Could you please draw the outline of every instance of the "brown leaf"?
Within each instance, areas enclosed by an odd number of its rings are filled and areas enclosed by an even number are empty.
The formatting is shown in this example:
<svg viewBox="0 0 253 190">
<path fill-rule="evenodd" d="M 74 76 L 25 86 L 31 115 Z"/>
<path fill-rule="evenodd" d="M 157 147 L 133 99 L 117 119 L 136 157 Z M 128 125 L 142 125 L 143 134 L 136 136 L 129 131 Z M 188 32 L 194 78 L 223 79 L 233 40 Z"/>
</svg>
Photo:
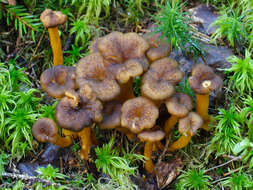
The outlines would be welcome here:
<svg viewBox="0 0 253 190">
<path fill-rule="evenodd" d="M 180 171 L 184 166 L 180 157 L 179 157 L 169 162 L 161 162 L 156 164 L 155 167 L 155 171 L 157 182 L 157 186 L 158 184 L 159 189 L 163 189 L 164 188 L 168 185 L 179 175 Z"/>
</svg>

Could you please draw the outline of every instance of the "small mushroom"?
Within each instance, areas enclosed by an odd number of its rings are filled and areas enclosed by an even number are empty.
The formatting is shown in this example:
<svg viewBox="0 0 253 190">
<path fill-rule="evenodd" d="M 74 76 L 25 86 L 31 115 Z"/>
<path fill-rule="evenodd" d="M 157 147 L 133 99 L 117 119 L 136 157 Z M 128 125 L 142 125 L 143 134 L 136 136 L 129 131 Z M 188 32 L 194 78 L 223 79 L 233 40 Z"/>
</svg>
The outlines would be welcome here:
<svg viewBox="0 0 253 190">
<path fill-rule="evenodd" d="M 142 97 L 138 97 L 126 101 L 123 105 L 121 109 L 122 114 L 121 117 L 121 126 L 124 127 L 128 128 L 131 132 L 135 133 L 139 133 L 140 132 L 144 129 L 149 129 L 153 127 L 154 126 L 159 114 L 158 108 L 152 102 L 146 98 Z"/>
<path fill-rule="evenodd" d="M 90 146 L 94 140 L 91 129 L 91 125 L 95 122 L 101 122 L 102 118 L 101 110 L 103 109 L 101 102 L 95 99 L 95 97 L 90 95 L 88 86 L 85 86 L 85 89 L 80 89 L 79 92 L 69 91 L 64 94 L 67 96 L 60 100 L 61 101 L 57 104 L 56 111 L 56 119 L 59 125 L 63 128 L 68 130 L 63 132 L 70 135 L 74 138 L 75 137 L 80 137 L 81 143 L 81 152 L 80 154 L 81 158 L 87 160 L 90 149 Z"/>
<path fill-rule="evenodd" d="M 78 63 L 76 67 L 76 72 L 77 82 L 80 89 L 81 87 L 85 85 L 89 85 L 96 96 L 99 99 L 103 101 L 108 101 L 113 99 L 120 94 L 120 86 L 119 86 L 111 72 L 106 68 L 103 57 L 98 53 L 93 53 L 81 59 Z"/>
<path fill-rule="evenodd" d="M 58 133 L 58 128 L 55 122 L 52 120 L 48 118 L 43 118 L 36 121 L 32 128 L 32 131 L 34 138 L 40 142 L 46 143 L 44 142 L 49 142 L 58 146 L 63 147 L 67 147 L 71 145 L 72 143 L 72 141 L 70 137 L 69 136 L 63 137 L 61 137 Z"/>
<path fill-rule="evenodd" d="M 117 98 L 123 102 L 128 99 L 135 97 L 132 90 L 131 91 L 133 84 L 133 78 L 142 74 L 147 69 L 149 65 L 147 60 L 145 57 L 145 52 L 149 49 L 149 44 L 142 37 L 135 33 L 128 33 L 124 34 L 120 32 L 112 32 L 104 37 L 94 41 L 92 44 L 91 49 L 92 52 L 98 52 L 102 55 L 106 62 L 106 66 L 113 74 L 119 83 L 122 91 L 120 97 Z"/>
<path fill-rule="evenodd" d="M 165 133 L 167 137 L 170 131 L 175 125 L 178 122 L 179 118 L 185 117 L 192 109 L 193 107 L 192 98 L 187 95 L 183 93 L 175 93 L 172 97 L 168 98 L 165 102 L 168 112 L 171 114 L 170 118 L 166 121 L 164 131 L 165 129 Z"/>
<path fill-rule="evenodd" d="M 63 14 L 59 11 L 53 11 L 50 9 L 45 9 L 42 13 L 40 17 L 40 19 L 42 22 L 45 28 L 47 28 L 49 33 L 50 41 L 53 53 L 54 59 L 53 61 L 54 65 L 54 66 L 59 65 L 63 65 L 63 58 L 61 41 L 59 36 L 58 29 L 58 25 L 62 25 L 66 22 L 67 18 L 67 16 Z"/>
<path fill-rule="evenodd" d="M 62 128 L 77 132 L 80 132 L 83 128 L 91 126 L 94 122 L 101 122 L 102 118 L 101 109 L 102 111 L 102 105 L 100 101 L 96 100 L 90 100 L 87 98 L 85 102 L 84 99 L 86 98 L 80 98 L 80 95 L 74 92 L 69 91 L 64 95 L 68 95 L 66 97 L 62 98 L 59 102 L 56 107 L 56 119 L 58 123 Z"/>
<path fill-rule="evenodd" d="M 152 173 L 154 169 L 154 165 L 152 159 L 152 150 L 154 143 L 160 141 L 164 138 L 165 134 L 163 131 L 159 130 L 157 131 L 145 131 L 138 134 L 138 137 L 140 140 L 145 142 L 144 153 L 144 155 L 147 159 L 145 163 L 145 168 L 148 173 Z"/>
<path fill-rule="evenodd" d="M 149 70 L 146 72 L 142 78 L 141 91 L 142 95 L 155 101 L 156 105 L 160 106 L 161 102 L 165 99 L 168 98 L 173 95 L 174 91 L 175 91 L 174 86 L 175 85 L 181 81 L 183 77 L 183 73 L 179 70 L 178 65 L 178 63 L 173 59 L 168 58 L 164 58 L 156 61 L 151 65 Z"/>
<path fill-rule="evenodd" d="M 150 44 L 150 48 L 147 52 L 146 55 L 150 62 L 153 62 L 157 60 L 162 58 L 170 56 L 171 50 L 170 44 L 167 44 L 166 39 L 167 38 L 161 39 L 160 40 L 161 34 L 162 33 L 158 33 L 154 34 L 151 32 L 146 34 L 142 37 Z"/>
<path fill-rule="evenodd" d="M 210 91 L 218 89 L 222 87 L 223 83 L 222 79 L 213 72 L 212 68 L 206 65 L 202 64 L 197 64 L 192 70 L 192 74 L 188 81 L 191 88 L 195 91 L 196 95 L 196 112 L 203 118 L 204 122 L 202 128 L 206 130 L 209 130 L 208 125 L 210 121 L 210 116 L 208 115 L 209 99 Z"/>
<path fill-rule="evenodd" d="M 77 86 L 75 80 L 75 68 L 61 65 L 59 65 L 48 69 L 43 72 L 40 78 L 40 81 L 42 89 L 46 92 L 52 97 L 57 98 L 62 98 L 65 94 L 65 92 L 72 89 L 76 89 Z"/>
<path fill-rule="evenodd" d="M 168 148 L 169 151 L 172 151 L 183 148 L 188 145 L 188 144 L 190 141 L 192 136 L 194 136 L 197 132 L 198 129 L 202 127 L 203 121 L 202 119 L 197 113 L 193 112 L 189 112 L 189 113 L 186 117 L 179 119 L 179 132 L 182 134 L 180 138 L 176 141 L 171 144 Z"/>
<path fill-rule="evenodd" d="M 128 33 L 124 34 L 120 32 L 113 32 L 100 39 L 97 45 L 97 47 L 99 51 L 103 56 L 103 57 L 111 63 L 122 63 L 129 59 L 138 58 L 142 58 L 145 54 L 145 53 L 149 48 L 149 44 L 140 36 L 136 33 Z"/>
<path fill-rule="evenodd" d="M 114 71 L 117 80 L 120 84 L 121 91 L 120 95 L 117 99 L 121 101 L 121 102 L 125 102 L 127 100 L 135 97 L 133 91 L 133 78 L 137 76 L 140 76 L 143 72 L 143 66 L 139 61 L 138 59 L 130 59 L 123 64 L 125 65 L 119 64 L 115 65 L 111 65 L 109 68 Z"/>
<path fill-rule="evenodd" d="M 120 126 L 121 124 L 121 110 L 122 104 L 118 101 L 109 101 L 111 102 L 106 102 L 103 106 L 102 114 L 103 118 L 102 122 L 99 125 L 100 128 L 103 129 L 115 129 L 115 128 Z"/>
<path fill-rule="evenodd" d="M 133 140 L 135 136 L 135 134 L 134 134 L 127 129 L 128 128 L 121 127 L 121 110 L 122 104 L 118 101 L 109 101 L 111 102 L 107 102 L 103 105 L 102 116 L 103 114 L 103 119 L 99 126 L 102 129 L 115 129 L 119 131 L 127 136 L 129 140 Z"/>
</svg>

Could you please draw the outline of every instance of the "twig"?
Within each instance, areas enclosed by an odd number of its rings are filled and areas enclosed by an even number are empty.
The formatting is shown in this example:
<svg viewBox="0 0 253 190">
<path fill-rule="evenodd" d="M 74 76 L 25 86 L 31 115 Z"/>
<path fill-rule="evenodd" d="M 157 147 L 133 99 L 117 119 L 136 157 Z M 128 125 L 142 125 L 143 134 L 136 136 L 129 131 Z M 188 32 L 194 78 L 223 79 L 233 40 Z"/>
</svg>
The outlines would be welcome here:
<svg viewBox="0 0 253 190">
<path fill-rule="evenodd" d="M 63 161 L 61 156 L 60 159 L 60 172 L 63 173 Z"/>
<path fill-rule="evenodd" d="M 209 172 L 210 171 L 224 166 L 234 161 L 240 160 L 241 158 L 241 156 L 237 156 L 239 157 L 234 157 L 234 158 L 224 163 L 219 165 L 206 170 L 205 169 L 205 173 Z"/>
<path fill-rule="evenodd" d="M 43 30 L 43 32 L 36 47 L 34 51 L 32 56 L 31 56 L 28 66 L 28 68 L 30 68 L 35 55 L 37 52 L 39 45 L 40 47 L 41 42 L 44 37 L 45 33 L 45 30 Z"/>
<path fill-rule="evenodd" d="M 1 175 L 3 176 L 1 177 L 7 178 L 20 179 L 26 181 L 35 182 L 39 182 L 45 184 L 49 186 L 52 186 L 61 187 L 62 185 L 58 183 L 51 182 L 47 180 L 42 179 L 38 177 L 25 175 L 22 174 L 12 173 L 3 172 Z M 74 190 L 71 188 L 66 188 L 69 190 Z"/>
<path fill-rule="evenodd" d="M 35 155 L 37 156 L 29 163 L 34 163 L 40 156 L 43 152 L 44 153 L 45 150 L 44 149 L 40 151 L 39 154 Z"/>
<path fill-rule="evenodd" d="M 236 172 L 244 168 L 249 167 L 248 163 L 247 165 L 241 167 L 230 171 L 224 174 L 224 176 L 228 176 L 231 175 L 231 174 Z"/>
</svg>

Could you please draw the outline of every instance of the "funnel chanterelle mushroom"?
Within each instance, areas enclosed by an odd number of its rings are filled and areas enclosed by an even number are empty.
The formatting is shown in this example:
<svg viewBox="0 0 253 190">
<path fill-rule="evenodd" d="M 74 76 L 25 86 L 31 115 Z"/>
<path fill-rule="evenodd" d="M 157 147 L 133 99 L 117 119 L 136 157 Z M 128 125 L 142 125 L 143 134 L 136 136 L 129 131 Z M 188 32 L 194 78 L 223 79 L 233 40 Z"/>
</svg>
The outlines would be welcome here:
<svg viewBox="0 0 253 190">
<path fill-rule="evenodd" d="M 102 106 L 101 102 L 97 100 L 91 100 L 87 98 L 80 97 L 80 95 L 74 92 L 67 92 L 66 94 L 67 96 L 61 99 L 57 105 L 56 110 L 56 119 L 60 126 L 65 129 L 78 132 L 82 130 L 83 128 L 91 126 L 94 122 L 100 122 L 102 119 L 102 113 L 101 115 Z"/>
<path fill-rule="evenodd" d="M 122 111 L 121 120 L 121 126 L 124 127 L 128 128 L 131 132 L 135 133 L 139 133 L 140 132 L 144 129 L 149 129 L 153 127 L 154 126 L 159 114 L 158 108 L 149 100 L 143 97 L 138 97 L 126 101 L 123 105 L 121 111 Z"/>
<path fill-rule="evenodd" d="M 149 44 L 142 37 L 135 33 L 128 33 L 124 34 L 120 32 L 112 32 L 104 37 L 94 41 L 91 47 L 92 52 L 99 52 L 103 57 L 106 61 L 106 66 L 113 74 L 117 80 L 121 85 L 122 92 L 119 100 L 124 101 L 134 97 L 132 90 L 130 90 L 132 87 L 132 79 L 137 76 L 140 76 L 148 67 L 148 61 L 145 57 L 145 53 L 149 48 Z M 129 89 L 127 90 L 124 91 L 124 89 Z"/>
<path fill-rule="evenodd" d="M 157 60 L 162 58 L 167 57 L 170 55 L 171 50 L 170 45 L 165 42 L 168 41 L 164 38 L 165 39 L 160 39 L 161 34 L 159 33 L 154 34 L 152 32 L 145 34 L 143 37 L 150 45 L 151 46 L 149 50 L 148 50 L 146 54 L 148 59 L 152 62 L 153 62 Z"/>
<path fill-rule="evenodd" d="M 152 173 L 154 168 L 154 165 L 152 159 L 152 151 L 153 145 L 154 143 L 159 141 L 163 139 L 165 135 L 165 133 L 163 131 L 159 130 L 157 131 L 144 131 L 138 134 L 138 137 L 140 140 L 145 142 L 144 152 L 144 156 L 149 160 L 146 160 L 145 164 L 145 168 L 147 172 Z"/>
<path fill-rule="evenodd" d="M 63 65 L 63 58 L 61 41 L 59 36 L 58 29 L 58 25 L 61 25 L 65 23 L 67 19 L 67 16 L 63 14 L 59 11 L 52 11 L 51 9 L 48 9 L 44 10 L 40 17 L 41 20 L 45 28 L 47 28 L 49 32 L 50 41 L 53 53 L 54 59 L 53 64 L 54 62 L 54 66 L 59 65 Z"/>
<path fill-rule="evenodd" d="M 103 105 L 102 116 L 103 114 L 103 119 L 101 123 L 99 125 L 101 129 L 113 129 L 120 126 L 121 124 L 121 110 L 122 104 L 118 101 L 109 101 L 111 102 L 107 102 Z"/>
<path fill-rule="evenodd" d="M 175 93 L 172 97 L 168 98 L 165 102 L 168 111 L 171 115 L 170 118 L 166 121 L 164 130 L 165 130 L 166 135 L 168 135 L 170 131 L 175 125 L 178 122 L 179 118 L 185 117 L 192 109 L 193 107 L 193 105 L 191 97 L 183 93 Z"/>
<path fill-rule="evenodd" d="M 95 122 L 101 122 L 102 118 L 101 112 L 103 107 L 101 102 L 96 99 L 95 96 L 91 96 L 91 90 L 89 86 L 85 85 L 84 87 L 77 92 L 73 91 L 68 91 L 64 94 L 67 96 L 60 100 L 61 101 L 57 104 L 56 111 L 56 119 L 60 126 L 65 129 L 72 131 L 69 133 L 74 135 L 80 137 L 81 143 L 81 152 L 80 154 L 81 158 L 87 160 L 92 142 L 92 136 L 91 125 Z"/>
<path fill-rule="evenodd" d="M 89 85 L 92 89 L 93 93 L 95 94 L 97 98 L 103 101 L 108 101 L 113 99 L 120 94 L 120 86 L 119 86 L 111 72 L 106 68 L 103 57 L 98 53 L 92 53 L 79 61 L 76 67 L 76 72 L 77 82 L 80 89 L 81 87 L 85 85 Z"/>
<path fill-rule="evenodd" d="M 223 84 L 223 82 L 221 78 L 215 74 L 211 67 L 208 66 L 203 64 L 198 64 L 193 68 L 191 77 L 190 77 L 188 81 L 191 88 L 195 91 L 196 95 L 196 112 L 203 118 L 204 122 L 203 126 L 202 127 L 203 129 L 208 130 L 208 125 L 210 120 L 210 116 L 208 114 L 209 100 L 209 96 L 211 91 L 214 90 L 221 88 Z"/>
<path fill-rule="evenodd" d="M 196 134 L 198 129 L 202 127 L 203 121 L 202 119 L 197 113 L 193 112 L 189 112 L 187 116 L 183 118 L 180 118 L 179 121 L 178 129 L 181 134 L 182 134 L 180 138 L 169 146 L 168 150 L 171 151 L 172 151 L 183 148 L 190 142 L 191 137 L 195 135 Z"/>
<path fill-rule="evenodd" d="M 59 65 L 48 69 L 43 72 L 40 78 L 40 81 L 42 89 L 46 92 L 52 97 L 57 98 L 62 98 L 65 94 L 65 92 L 69 90 L 76 89 L 77 87 L 75 79 L 75 68 L 73 67 Z"/>
<path fill-rule="evenodd" d="M 151 99 L 155 101 L 159 102 L 169 97 L 173 95 L 174 91 L 175 91 L 174 86 L 175 85 L 181 81 L 183 77 L 183 73 L 179 70 L 178 65 L 178 63 L 173 59 L 168 58 L 164 58 L 156 61 L 152 63 L 149 70 L 145 73 L 142 79 L 141 90 L 142 95 Z"/>
<path fill-rule="evenodd" d="M 52 120 L 48 118 L 43 118 L 38 120 L 37 120 L 33 126 L 32 131 L 34 137 L 40 142 L 49 142 L 53 144 L 57 145 L 61 147 L 66 147 L 71 145 L 72 143 L 72 141 L 70 137 L 69 136 L 63 137 L 61 137 L 58 133 L 58 128 L 55 122 Z"/>
</svg>

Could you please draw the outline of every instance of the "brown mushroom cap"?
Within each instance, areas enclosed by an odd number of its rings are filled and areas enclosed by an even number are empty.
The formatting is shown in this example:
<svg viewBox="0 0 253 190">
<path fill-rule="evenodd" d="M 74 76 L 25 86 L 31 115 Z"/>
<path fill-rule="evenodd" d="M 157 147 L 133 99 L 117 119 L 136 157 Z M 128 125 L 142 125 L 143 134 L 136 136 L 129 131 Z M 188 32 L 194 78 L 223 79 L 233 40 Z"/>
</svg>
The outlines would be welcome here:
<svg viewBox="0 0 253 190">
<path fill-rule="evenodd" d="M 143 66 L 139 61 L 138 59 L 130 59 L 123 64 L 118 64 L 110 65 L 109 67 L 112 72 L 115 73 L 116 78 L 119 83 L 123 84 L 127 82 L 131 77 L 134 78 L 132 77 L 140 76 L 143 72 Z"/>
<path fill-rule="evenodd" d="M 79 99 L 80 101 L 77 106 L 76 99 L 71 98 L 67 97 L 63 97 L 57 105 L 56 110 L 56 119 L 59 125 L 64 128 L 73 131 L 81 131 L 83 128 L 88 127 L 94 122 L 100 122 L 102 119 L 101 111 L 102 109 L 102 104 L 98 100 L 92 101 L 88 100 L 90 99 L 81 98 Z M 83 101 L 84 99 L 88 101 L 85 102 Z"/>
<path fill-rule="evenodd" d="M 201 94 L 207 94 L 211 92 L 209 91 L 215 90 L 222 87 L 223 83 L 222 79 L 217 75 L 214 72 L 212 68 L 206 65 L 202 64 L 197 64 L 192 70 L 192 76 L 188 78 L 190 79 L 188 81 L 190 86 L 196 93 Z"/>
<path fill-rule="evenodd" d="M 148 58 L 151 62 L 153 62 L 162 58 L 169 56 L 169 47 L 163 46 L 159 46 L 161 47 L 151 48 L 149 49 L 146 54 Z"/>
<path fill-rule="evenodd" d="M 50 9 L 45 9 L 42 13 L 40 17 L 40 19 L 42 22 L 45 28 L 50 28 L 55 27 L 59 25 L 61 25 L 65 23 L 67 19 L 67 16 L 62 13 L 59 11 L 53 11 Z"/>
<path fill-rule="evenodd" d="M 148 128 L 146 129 L 151 128 L 154 126 L 159 114 L 158 108 L 149 100 L 143 97 L 138 97 L 126 101 L 123 105 L 121 111 L 122 111 L 121 120 L 121 126 L 124 127 L 128 128 L 131 132 L 136 133 L 140 133 L 143 129 Z"/>
<path fill-rule="evenodd" d="M 57 135 L 58 129 L 58 128 L 55 122 L 52 120 L 48 118 L 43 118 L 36 121 L 32 128 L 32 133 L 36 140 L 40 142 L 49 142 L 53 143 L 55 135 Z"/>
<path fill-rule="evenodd" d="M 67 90 L 75 89 L 76 88 L 75 75 L 75 68 L 66 66 L 58 65 L 59 66 L 55 66 L 46 70 L 41 74 L 40 81 L 42 89 L 46 92 L 52 97 L 57 98 L 62 98 Z"/>
<path fill-rule="evenodd" d="M 104 37 L 98 42 L 97 47 L 99 51 L 103 56 L 105 59 L 113 63 L 121 63 L 129 59 L 136 58 L 142 58 L 145 54 L 146 50 L 150 49 L 149 48 L 149 44 L 142 37 L 135 33 L 128 33 L 124 34 L 120 32 L 112 32 Z"/>
<path fill-rule="evenodd" d="M 194 112 L 190 112 L 186 117 L 179 119 L 179 126 L 178 128 L 180 133 L 184 135 L 188 132 L 190 132 L 192 136 L 196 134 L 198 129 L 201 128 L 202 124 L 203 124 L 203 120 L 202 119 L 198 114 Z"/>
<path fill-rule="evenodd" d="M 183 77 L 183 73 L 179 70 L 177 62 L 173 59 L 168 58 L 164 58 L 156 61 L 152 63 L 149 70 L 145 73 L 142 79 L 141 91 L 143 95 L 154 100 L 162 100 L 167 98 L 171 96 L 174 92 L 174 85 L 181 81 Z"/>
<path fill-rule="evenodd" d="M 111 100 L 120 94 L 120 87 L 114 78 L 113 74 L 105 67 L 105 64 L 102 56 L 98 53 L 93 53 L 81 59 L 78 63 L 76 67 L 76 71 L 77 83 L 80 89 L 81 87 L 85 85 L 89 85 L 96 96 L 98 98 L 103 101 L 107 101 Z"/>
<path fill-rule="evenodd" d="M 168 111 L 171 114 L 179 117 L 183 117 L 185 116 L 192 110 L 193 106 L 192 100 L 191 97 L 183 93 L 175 93 L 172 97 L 168 98 L 165 103 Z"/>
<path fill-rule="evenodd" d="M 102 113 L 103 117 L 103 119 L 102 121 L 99 125 L 101 129 L 112 129 L 117 127 L 120 126 L 121 122 L 121 110 L 122 104 L 118 101 L 109 101 L 111 102 L 106 102 L 103 107 Z"/>
<path fill-rule="evenodd" d="M 159 130 L 157 131 L 144 131 L 138 134 L 138 138 L 142 141 L 146 141 L 153 142 L 162 140 L 165 136 L 165 133 L 163 131 Z"/>
</svg>

